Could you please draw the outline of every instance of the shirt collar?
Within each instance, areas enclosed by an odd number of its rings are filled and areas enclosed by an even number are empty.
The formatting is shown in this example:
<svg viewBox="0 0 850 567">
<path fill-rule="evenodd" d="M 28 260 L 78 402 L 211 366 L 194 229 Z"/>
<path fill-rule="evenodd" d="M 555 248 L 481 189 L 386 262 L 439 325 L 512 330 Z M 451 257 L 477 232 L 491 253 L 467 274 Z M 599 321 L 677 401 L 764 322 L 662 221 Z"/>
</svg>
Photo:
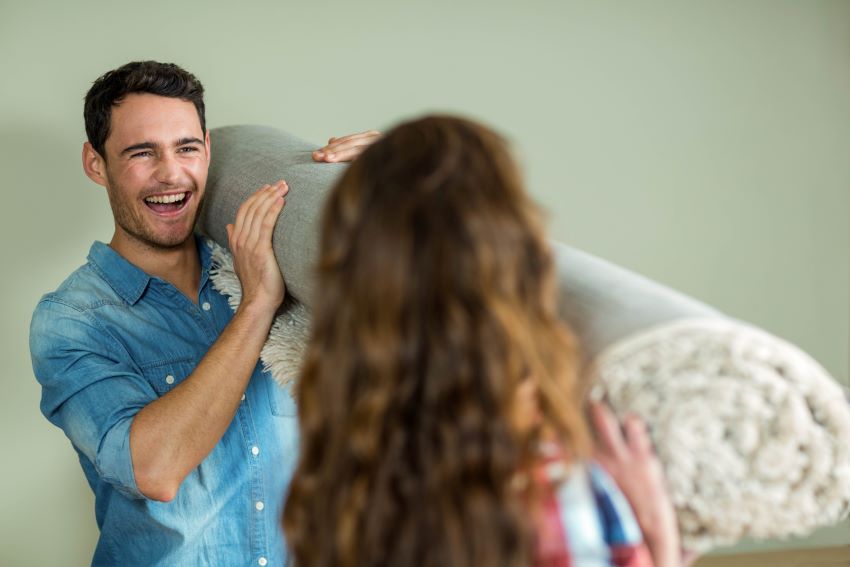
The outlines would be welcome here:
<svg viewBox="0 0 850 567">
<path fill-rule="evenodd" d="M 212 258 L 213 242 L 208 238 L 196 233 L 195 236 L 197 249 L 198 249 L 201 266 L 201 275 L 199 285 L 199 289 L 203 289 L 209 279 L 209 272 L 212 266 Z"/>
<path fill-rule="evenodd" d="M 88 257 L 88 261 L 113 290 L 131 305 L 135 304 L 145 292 L 152 278 L 144 271 L 127 260 L 105 243 L 96 240 L 91 246 Z M 208 280 L 212 259 L 212 254 L 210 245 L 206 238 L 198 234 L 194 234 L 201 264 L 201 275 L 200 288 L 204 286 Z"/>
</svg>

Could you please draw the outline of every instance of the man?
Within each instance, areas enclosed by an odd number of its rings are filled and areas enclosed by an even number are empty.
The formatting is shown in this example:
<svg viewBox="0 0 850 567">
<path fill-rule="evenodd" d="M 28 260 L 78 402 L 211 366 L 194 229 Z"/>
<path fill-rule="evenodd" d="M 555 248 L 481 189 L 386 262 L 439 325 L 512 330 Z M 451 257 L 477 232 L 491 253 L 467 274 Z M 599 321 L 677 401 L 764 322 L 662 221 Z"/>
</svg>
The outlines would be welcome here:
<svg viewBox="0 0 850 567">
<path fill-rule="evenodd" d="M 201 82 L 177 65 L 148 62 L 129 63 L 100 77 L 87 93 L 84 112 L 88 140 L 82 150 L 84 172 L 96 183 L 106 188 L 116 225 L 110 244 L 93 243 L 86 263 L 39 302 L 32 319 L 30 342 L 34 372 L 43 388 L 41 411 L 70 438 L 96 499 L 96 518 L 101 531 L 92 565 L 284 565 L 287 556 L 278 523 L 284 494 L 297 454 L 297 421 L 293 402 L 258 365 L 259 352 L 286 290 L 271 245 L 272 231 L 289 190 L 284 180 L 261 188 L 244 203 L 227 232 L 237 274 L 242 282 L 242 302 L 235 314 L 209 281 L 210 252 L 204 239 L 192 233 L 203 198 L 211 152 Z M 316 161 L 342 161 L 353 158 L 378 135 L 375 131 L 336 139 L 314 154 Z"/>
</svg>

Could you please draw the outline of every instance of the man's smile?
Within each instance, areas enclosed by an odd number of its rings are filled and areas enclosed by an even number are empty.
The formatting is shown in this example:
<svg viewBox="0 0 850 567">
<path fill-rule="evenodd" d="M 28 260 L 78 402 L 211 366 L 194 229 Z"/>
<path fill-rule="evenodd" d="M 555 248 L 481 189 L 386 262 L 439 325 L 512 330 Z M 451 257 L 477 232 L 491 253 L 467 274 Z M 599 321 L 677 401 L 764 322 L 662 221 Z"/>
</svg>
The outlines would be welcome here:
<svg viewBox="0 0 850 567">
<path fill-rule="evenodd" d="M 180 191 L 182 192 L 166 193 L 153 195 L 145 198 L 144 201 L 147 207 L 157 214 L 164 216 L 171 216 L 180 214 L 188 205 L 192 196 L 192 192 L 188 191 Z"/>
</svg>

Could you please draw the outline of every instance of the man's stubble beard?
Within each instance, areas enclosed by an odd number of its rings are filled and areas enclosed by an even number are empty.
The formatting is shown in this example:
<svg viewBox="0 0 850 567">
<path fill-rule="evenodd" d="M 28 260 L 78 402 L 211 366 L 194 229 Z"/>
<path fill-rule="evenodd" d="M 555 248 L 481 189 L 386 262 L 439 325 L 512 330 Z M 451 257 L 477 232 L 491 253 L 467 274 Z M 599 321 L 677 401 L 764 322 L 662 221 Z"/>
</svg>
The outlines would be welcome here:
<svg viewBox="0 0 850 567">
<path fill-rule="evenodd" d="M 132 239 L 149 248 L 157 250 L 168 250 L 181 247 L 192 236 L 200 214 L 204 196 L 198 197 L 199 192 L 195 183 L 187 186 L 179 186 L 175 188 L 190 191 L 193 199 L 198 199 L 190 226 L 185 235 L 178 237 L 159 236 L 144 219 L 137 209 L 128 205 L 121 188 L 107 172 L 107 192 L 114 219 L 117 226 Z M 162 192 L 166 190 L 175 190 L 174 186 L 164 186 L 150 192 L 153 193 Z"/>
</svg>

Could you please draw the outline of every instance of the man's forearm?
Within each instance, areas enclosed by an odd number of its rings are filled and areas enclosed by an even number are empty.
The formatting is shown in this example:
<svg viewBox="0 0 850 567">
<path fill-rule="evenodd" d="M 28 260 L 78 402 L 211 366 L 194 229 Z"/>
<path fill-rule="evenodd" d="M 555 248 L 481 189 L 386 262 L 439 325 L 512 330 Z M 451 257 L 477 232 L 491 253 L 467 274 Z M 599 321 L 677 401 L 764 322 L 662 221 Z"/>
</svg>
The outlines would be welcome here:
<svg viewBox="0 0 850 567">
<path fill-rule="evenodd" d="M 274 315 L 274 307 L 251 304 L 243 304 L 217 340 L 190 375 L 170 392 L 146 406 L 134 417 L 130 434 L 130 447 L 137 486 L 144 495 L 155 500 L 169 501 L 174 498 L 184 478 L 201 463 L 217 444 L 232 421 L 256 364 Z"/>
</svg>

